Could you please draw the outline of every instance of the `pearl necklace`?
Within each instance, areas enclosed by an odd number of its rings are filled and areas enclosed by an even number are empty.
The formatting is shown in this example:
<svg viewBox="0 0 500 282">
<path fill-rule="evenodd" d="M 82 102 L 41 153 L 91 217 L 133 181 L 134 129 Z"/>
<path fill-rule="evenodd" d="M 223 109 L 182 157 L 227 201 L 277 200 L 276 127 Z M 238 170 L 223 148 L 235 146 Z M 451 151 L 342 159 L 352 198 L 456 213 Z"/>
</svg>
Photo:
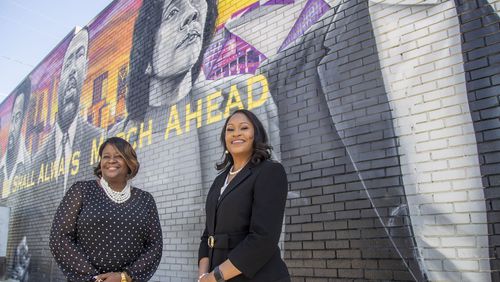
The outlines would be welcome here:
<svg viewBox="0 0 500 282">
<path fill-rule="evenodd" d="M 109 198 L 114 202 L 120 204 L 125 202 L 130 198 L 131 194 L 131 187 L 129 182 L 127 180 L 127 183 L 123 190 L 120 192 L 115 191 L 110 187 L 108 183 L 103 177 L 100 178 L 100 183 L 104 190 L 104 191 L 108 197 Z"/>
<path fill-rule="evenodd" d="M 236 171 L 233 172 L 232 170 L 234 169 L 234 164 L 229 171 L 230 176 L 231 175 L 235 175 L 241 171 L 246 165 L 249 161 L 251 159 L 247 160 L 247 162 L 245 162 L 245 163 L 241 168 Z"/>
<path fill-rule="evenodd" d="M 239 170 L 233 172 L 232 169 L 233 171 L 234 166 L 232 166 L 229 172 L 230 175 L 234 175 L 240 172 L 243 168 L 242 166 Z"/>
</svg>

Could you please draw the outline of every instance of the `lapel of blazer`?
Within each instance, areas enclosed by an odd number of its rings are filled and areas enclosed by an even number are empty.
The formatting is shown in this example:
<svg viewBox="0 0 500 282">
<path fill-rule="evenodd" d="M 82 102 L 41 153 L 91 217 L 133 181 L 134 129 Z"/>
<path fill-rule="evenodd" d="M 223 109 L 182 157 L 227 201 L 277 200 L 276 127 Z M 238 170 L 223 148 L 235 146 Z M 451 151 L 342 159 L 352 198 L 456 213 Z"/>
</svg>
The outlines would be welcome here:
<svg viewBox="0 0 500 282">
<path fill-rule="evenodd" d="M 227 195 L 232 192 L 235 188 L 237 186 L 248 177 L 250 176 L 252 172 L 251 171 L 250 166 L 248 163 L 231 181 L 226 188 L 218 201 L 217 206 L 218 207 Z M 225 178 L 224 176 L 224 180 L 225 182 Z M 220 193 L 220 188 L 219 191 Z"/>
<path fill-rule="evenodd" d="M 211 235 L 215 231 L 216 217 L 216 212 L 221 188 L 223 185 L 227 174 L 227 170 L 218 175 L 214 181 L 211 192 L 208 193 L 207 200 L 208 204 L 207 205 L 207 221 L 208 231 Z"/>
</svg>

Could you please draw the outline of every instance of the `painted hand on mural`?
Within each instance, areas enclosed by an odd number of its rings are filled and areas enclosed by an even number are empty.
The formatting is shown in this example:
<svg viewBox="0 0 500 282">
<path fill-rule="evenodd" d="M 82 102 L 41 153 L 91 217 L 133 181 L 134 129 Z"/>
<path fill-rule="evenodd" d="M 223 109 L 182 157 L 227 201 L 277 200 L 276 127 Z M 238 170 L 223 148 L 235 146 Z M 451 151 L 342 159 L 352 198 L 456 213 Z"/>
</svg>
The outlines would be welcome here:
<svg viewBox="0 0 500 282">
<path fill-rule="evenodd" d="M 17 280 L 21 282 L 27 282 L 29 279 L 29 274 L 28 269 L 30 262 L 31 256 L 29 253 L 26 236 L 25 235 L 19 244 L 16 249 L 14 257 L 14 261 L 10 278 Z"/>
</svg>

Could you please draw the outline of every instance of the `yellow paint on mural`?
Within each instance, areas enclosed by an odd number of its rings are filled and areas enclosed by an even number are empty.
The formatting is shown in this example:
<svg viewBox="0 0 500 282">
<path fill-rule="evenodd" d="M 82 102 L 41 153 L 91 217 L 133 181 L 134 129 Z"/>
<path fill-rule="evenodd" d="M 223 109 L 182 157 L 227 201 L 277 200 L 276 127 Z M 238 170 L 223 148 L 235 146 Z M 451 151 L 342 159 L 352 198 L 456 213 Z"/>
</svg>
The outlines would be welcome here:
<svg viewBox="0 0 500 282">
<path fill-rule="evenodd" d="M 263 106 L 270 97 L 267 78 L 261 74 L 248 78 L 246 92 L 244 88 L 238 89 L 236 85 L 230 85 L 228 99 L 223 111 L 221 111 L 221 104 L 223 99 L 221 90 L 218 90 L 199 99 L 190 104 L 185 105 L 184 108 L 180 108 L 175 104 L 170 107 L 168 118 L 165 116 L 167 122 L 167 126 L 164 133 L 164 139 L 166 140 L 175 136 L 179 136 L 190 131 L 191 121 L 196 119 L 196 127 L 200 127 L 221 121 L 224 116 L 228 116 L 231 110 L 240 109 L 244 109 L 246 104 L 248 108 L 257 108 Z M 115 134 L 115 136 L 120 137 L 130 142 L 135 150 L 152 144 L 153 130 L 158 124 L 158 120 L 149 119 L 148 123 L 141 122 L 140 128 L 133 126 L 126 130 Z M 98 162 L 98 139 L 92 140 L 91 160 L 91 164 Z M 105 138 L 101 136 L 100 145 Z M 133 138 L 138 134 L 138 141 Z M 186 113 L 184 117 L 179 113 Z M 197 105 L 195 110 L 192 106 Z"/>
<path fill-rule="evenodd" d="M 255 0 L 219 0 L 218 9 L 218 16 L 216 26 L 220 26 L 219 25 L 224 23 L 230 18 L 232 14 L 248 6 L 257 2 L 259 2 Z"/>
</svg>

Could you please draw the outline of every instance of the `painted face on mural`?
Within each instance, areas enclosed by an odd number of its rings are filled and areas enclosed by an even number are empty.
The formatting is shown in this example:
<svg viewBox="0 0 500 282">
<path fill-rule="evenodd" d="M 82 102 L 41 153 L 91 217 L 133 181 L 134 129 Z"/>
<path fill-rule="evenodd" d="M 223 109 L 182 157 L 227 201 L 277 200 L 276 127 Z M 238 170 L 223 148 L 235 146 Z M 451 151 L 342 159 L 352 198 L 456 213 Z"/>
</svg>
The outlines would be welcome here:
<svg viewBox="0 0 500 282">
<path fill-rule="evenodd" d="M 24 93 L 17 96 L 14 102 L 12 112 L 12 116 L 11 123 L 9 128 L 8 141 L 8 149 L 12 149 L 18 144 L 21 131 L 23 116 L 23 109 L 25 97 Z"/>
<path fill-rule="evenodd" d="M 59 85 L 58 102 L 58 114 L 60 126 L 64 127 L 70 124 L 75 117 L 78 111 L 79 101 L 87 70 L 88 35 L 87 29 L 84 29 L 77 33 L 70 43 L 65 54 Z"/>
<path fill-rule="evenodd" d="M 253 151 L 254 133 L 254 127 L 252 123 L 245 114 L 239 113 L 235 113 L 230 119 L 227 124 L 226 128 L 225 139 L 226 147 L 233 157 L 237 155 L 243 156 L 245 158 L 251 155 Z"/>
<path fill-rule="evenodd" d="M 164 2 L 162 17 L 162 22 L 155 37 L 155 44 L 153 52 L 152 64 L 154 75 L 160 78 L 166 78 L 184 73 L 190 70 L 197 61 L 201 51 L 203 35 L 203 28 L 205 24 L 207 12 L 207 4 L 205 0 L 173 0 Z"/>
</svg>

